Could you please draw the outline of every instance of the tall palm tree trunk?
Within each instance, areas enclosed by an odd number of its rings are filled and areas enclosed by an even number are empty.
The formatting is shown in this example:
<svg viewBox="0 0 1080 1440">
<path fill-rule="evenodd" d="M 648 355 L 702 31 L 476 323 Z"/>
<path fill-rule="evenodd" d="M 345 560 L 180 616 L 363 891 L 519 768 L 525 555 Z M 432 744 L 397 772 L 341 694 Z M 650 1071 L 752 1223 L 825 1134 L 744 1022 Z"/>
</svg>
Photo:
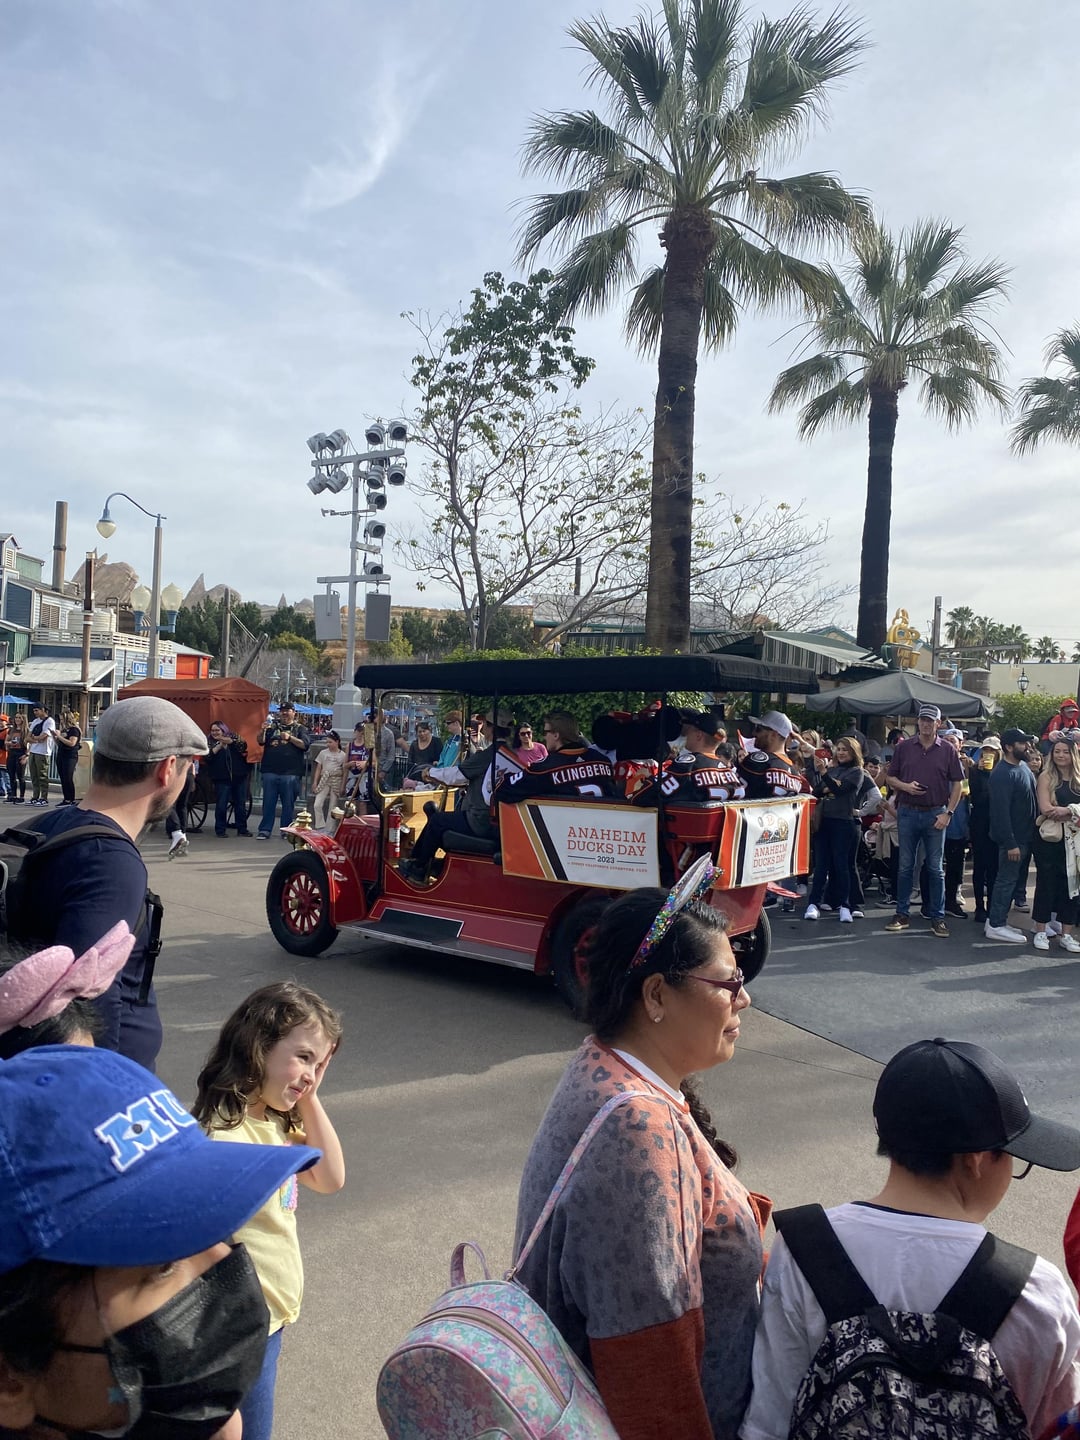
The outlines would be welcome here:
<svg viewBox="0 0 1080 1440">
<path fill-rule="evenodd" d="M 703 314 L 705 265 L 715 239 L 709 215 L 693 209 L 674 212 L 667 220 L 661 237 L 667 253 L 666 257 L 654 427 L 650 543 L 645 632 L 645 645 L 665 653 L 690 651 L 690 587 L 692 540 L 694 425 L 697 360 Z"/>
<path fill-rule="evenodd" d="M 898 390 L 876 388 L 871 391 L 869 415 L 869 453 L 866 503 L 862 538 L 857 635 L 857 642 L 869 650 L 880 652 L 886 641 L 887 621 L 893 450 L 898 414 Z"/>
</svg>

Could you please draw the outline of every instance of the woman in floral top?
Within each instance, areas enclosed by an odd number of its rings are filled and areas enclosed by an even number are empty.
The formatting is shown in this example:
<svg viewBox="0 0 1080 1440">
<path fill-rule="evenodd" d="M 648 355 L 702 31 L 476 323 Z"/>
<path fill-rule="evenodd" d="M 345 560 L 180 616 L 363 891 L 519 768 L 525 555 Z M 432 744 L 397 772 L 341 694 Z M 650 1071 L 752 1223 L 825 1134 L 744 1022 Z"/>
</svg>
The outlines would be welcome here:
<svg viewBox="0 0 1080 1440">
<path fill-rule="evenodd" d="M 719 1139 L 687 1076 L 731 1059 L 749 1001 L 726 934 L 726 917 L 704 902 L 687 905 L 650 949 L 646 939 L 666 897 L 661 890 L 641 889 L 618 898 L 602 913 L 589 946 L 587 1017 L 594 1031 L 572 1058 L 542 1121 L 527 1160 L 519 1194 L 515 1254 L 519 1253 L 573 1148 L 594 1116 L 611 1096 L 633 1090 L 646 1097 L 612 1109 L 579 1162 L 518 1276 L 593 1374 L 620 1440 L 734 1440 L 750 1395 L 751 1359 L 763 1258 L 761 1237 L 771 1203 L 750 1193 L 734 1175 L 735 1151 Z"/>
</svg>

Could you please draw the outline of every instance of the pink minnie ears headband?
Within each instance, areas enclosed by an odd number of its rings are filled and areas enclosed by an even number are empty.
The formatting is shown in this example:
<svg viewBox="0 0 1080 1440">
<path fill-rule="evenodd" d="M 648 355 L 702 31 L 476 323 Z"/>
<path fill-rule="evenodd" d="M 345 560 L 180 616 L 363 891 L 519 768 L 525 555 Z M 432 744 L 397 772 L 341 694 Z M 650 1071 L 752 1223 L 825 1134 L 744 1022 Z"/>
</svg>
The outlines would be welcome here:
<svg viewBox="0 0 1080 1440">
<path fill-rule="evenodd" d="M 659 944 L 679 913 L 693 902 L 703 897 L 711 889 L 715 875 L 719 875 L 719 868 L 713 865 L 708 856 L 703 856 L 691 866 L 669 892 L 650 928 L 634 955 L 627 970 L 631 972 L 644 963 Z"/>
<path fill-rule="evenodd" d="M 107 990 L 128 959 L 136 939 L 122 920 L 79 958 L 66 946 L 51 946 L 25 958 L 0 977 L 0 1035 L 16 1027 L 29 1028 L 61 1013 L 74 998 L 95 998 Z"/>
</svg>

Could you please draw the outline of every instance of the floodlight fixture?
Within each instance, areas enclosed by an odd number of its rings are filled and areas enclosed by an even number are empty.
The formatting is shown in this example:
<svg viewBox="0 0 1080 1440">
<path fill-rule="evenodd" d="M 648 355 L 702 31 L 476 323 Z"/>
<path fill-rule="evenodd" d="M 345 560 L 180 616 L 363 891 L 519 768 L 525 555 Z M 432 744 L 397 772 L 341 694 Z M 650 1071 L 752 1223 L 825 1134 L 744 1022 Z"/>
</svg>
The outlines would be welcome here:
<svg viewBox="0 0 1080 1440">
<path fill-rule="evenodd" d="M 373 540 L 378 541 L 384 539 L 386 532 L 386 524 L 380 521 L 371 521 L 366 524 L 364 531 L 364 536 L 366 540 Z"/>
<path fill-rule="evenodd" d="M 385 484 L 385 477 L 382 471 L 376 470 L 369 470 L 364 474 L 363 478 L 365 482 L 371 489 L 380 490 L 384 488 Z"/>
<path fill-rule="evenodd" d="M 390 486 L 403 486 L 406 482 L 406 470 L 405 461 L 403 460 L 396 463 L 388 470 L 386 478 L 387 482 Z"/>
<path fill-rule="evenodd" d="M 387 498 L 384 492 L 373 490 L 369 490 L 366 495 L 366 502 L 369 509 L 380 510 L 387 508 Z"/>
<path fill-rule="evenodd" d="M 307 480 L 307 486 L 313 495 L 318 495 L 328 488 L 328 477 L 321 471 L 317 471 L 311 478 Z"/>
<path fill-rule="evenodd" d="M 406 420 L 399 418 L 389 421 L 386 427 L 387 438 L 392 446 L 404 446 L 408 440 L 408 424 Z"/>
<path fill-rule="evenodd" d="M 378 469 L 388 469 L 391 463 L 389 455 L 378 455 L 370 458 L 367 462 L 369 468 Z"/>
<path fill-rule="evenodd" d="M 380 448 L 385 444 L 386 434 L 385 428 L 380 423 L 372 423 L 366 428 L 365 435 L 365 440 L 369 448 L 374 449 Z"/>
<path fill-rule="evenodd" d="M 340 493 L 350 482 L 350 478 L 347 472 L 340 466 L 335 466 L 325 477 L 325 487 L 334 494 Z"/>
<path fill-rule="evenodd" d="M 328 447 L 329 439 L 325 432 L 319 432 L 307 439 L 307 444 L 312 453 L 319 454 Z"/>
<path fill-rule="evenodd" d="M 326 444 L 328 449 L 335 452 L 340 451 L 345 447 L 348 442 L 348 435 L 343 429 L 338 428 L 326 436 Z"/>
<path fill-rule="evenodd" d="M 383 566 L 379 561 L 368 561 L 364 563 L 363 572 L 366 577 L 373 578 L 379 578 L 384 576 L 385 572 Z"/>
</svg>

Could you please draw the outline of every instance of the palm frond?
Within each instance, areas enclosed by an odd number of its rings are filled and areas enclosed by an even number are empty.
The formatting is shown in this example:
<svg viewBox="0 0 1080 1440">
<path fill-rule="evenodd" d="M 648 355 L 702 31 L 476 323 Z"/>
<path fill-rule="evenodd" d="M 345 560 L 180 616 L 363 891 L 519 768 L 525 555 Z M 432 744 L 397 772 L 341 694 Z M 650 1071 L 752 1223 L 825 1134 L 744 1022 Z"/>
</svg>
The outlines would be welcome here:
<svg viewBox="0 0 1080 1440">
<path fill-rule="evenodd" d="M 586 226 L 603 219 L 606 208 L 602 192 L 590 189 L 576 189 L 567 191 L 536 196 L 529 199 L 518 234 L 517 255 L 520 261 L 528 261 L 539 249 L 545 240 L 554 237 L 557 244 L 564 235 L 569 240 Z"/>
<path fill-rule="evenodd" d="M 739 0 L 696 0 L 691 20 L 688 54 L 691 70 L 695 81 L 698 104 L 702 111 L 718 113 L 723 106 L 732 75 L 733 64 L 737 50 L 742 18 Z"/>
<path fill-rule="evenodd" d="M 869 401 L 869 390 L 863 381 L 843 379 L 830 389 L 816 396 L 804 408 L 800 415 L 799 434 L 801 438 L 810 439 L 826 426 L 839 426 L 860 420 L 866 412 Z"/>
<path fill-rule="evenodd" d="M 930 297 L 931 302 L 943 316 L 959 318 L 986 307 L 988 303 L 1001 299 L 1007 294 L 1011 268 L 998 261 L 987 261 L 977 264 L 961 264 L 953 273 Z"/>
<path fill-rule="evenodd" d="M 625 328 L 628 337 L 643 354 L 653 353 L 659 343 L 662 325 L 665 269 L 659 266 L 650 268 L 635 288 L 628 309 Z M 707 351 L 717 351 L 730 341 L 736 330 L 739 316 L 739 301 L 729 288 L 720 272 L 710 265 L 705 274 L 702 320 L 702 344 Z"/>
<path fill-rule="evenodd" d="M 664 267 L 652 266 L 643 276 L 633 291 L 626 316 L 625 329 L 627 337 L 642 354 L 652 353 L 659 344 L 662 325 L 664 281 Z"/>
<path fill-rule="evenodd" d="M 751 122 L 760 145 L 789 141 L 805 132 L 810 122 L 824 113 L 826 85 L 851 71 L 866 43 L 860 25 L 841 10 L 834 11 L 819 27 L 815 25 L 810 11 L 799 9 L 778 20 L 761 19 L 752 30 L 740 107 Z"/>
<path fill-rule="evenodd" d="M 1046 377 L 1037 377 L 1024 382 L 1018 389 L 1018 404 L 1021 414 L 1011 433 L 1010 448 L 1019 455 L 1029 452 L 1044 440 L 1054 440 L 1080 445 L 1080 389 L 1075 382 Z"/>
<path fill-rule="evenodd" d="M 774 246 L 756 244 L 735 226 L 720 224 L 718 228 L 718 237 L 707 267 L 724 284 L 732 287 L 744 300 L 761 307 L 777 304 L 800 304 L 812 309 L 823 310 L 833 302 L 838 281 L 835 273 Z"/>
<path fill-rule="evenodd" d="M 1070 327 L 1057 332 L 1048 343 L 1045 353 L 1045 361 L 1049 365 L 1059 361 L 1068 365 L 1080 378 L 1080 327 Z"/>
<path fill-rule="evenodd" d="M 634 85 L 642 111 L 656 110 L 662 104 L 673 75 L 671 57 L 663 36 L 653 19 L 640 15 L 636 25 L 619 32 L 622 44 L 622 62 Z"/>
<path fill-rule="evenodd" d="M 957 366 L 950 369 L 927 374 L 921 388 L 921 399 L 928 412 L 941 418 L 951 430 L 957 428 L 963 423 L 974 419 L 981 401 L 988 399 L 1004 413 L 1009 410 L 1011 398 L 1009 390 L 993 378 L 971 367 Z"/>
<path fill-rule="evenodd" d="M 900 245 L 902 256 L 903 286 L 909 292 L 915 294 L 929 291 L 943 271 L 963 260 L 964 254 L 961 243 L 962 230 L 945 222 L 926 220 L 917 223 L 902 234 Z"/>
<path fill-rule="evenodd" d="M 523 148 L 523 162 L 526 167 L 560 180 L 568 176 L 588 184 L 626 156 L 626 138 L 591 111 L 560 112 L 533 117 Z"/>
<path fill-rule="evenodd" d="M 767 403 L 768 413 L 776 413 L 793 405 L 801 404 L 808 399 L 833 390 L 847 377 L 845 364 L 839 356 L 825 353 L 820 353 L 799 362 L 785 370 L 777 377 Z"/>
<path fill-rule="evenodd" d="M 633 78 L 626 68 L 622 53 L 621 32 L 615 30 L 602 17 L 594 21 L 579 21 L 571 25 L 567 32 L 571 39 L 592 56 L 594 63 L 590 77 L 591 81 L 616 100 L 628 119 L 640 121 L 645 117 Z"/>
<path fill-rule="evenodd" d="M 760 180 L 751 175 L 744 178 L 743 195 L 748 214 L 775 239 L 826 242 L 835 241 L 866 221 L 872 211 L 865 197 L 847 191 L 833 174 L 812 172 L 779 180 Z"/>
<path fill-rule="evenodd" d="M 631 224 L 621 222 L 585 237 L 574 247 L 557 273 L 557 285 L 562 313 L 568 317 L 578 313 L 594 313 L 609 304 L 632 279 L 636 264 L 636 241 Z"/>
</svg>

